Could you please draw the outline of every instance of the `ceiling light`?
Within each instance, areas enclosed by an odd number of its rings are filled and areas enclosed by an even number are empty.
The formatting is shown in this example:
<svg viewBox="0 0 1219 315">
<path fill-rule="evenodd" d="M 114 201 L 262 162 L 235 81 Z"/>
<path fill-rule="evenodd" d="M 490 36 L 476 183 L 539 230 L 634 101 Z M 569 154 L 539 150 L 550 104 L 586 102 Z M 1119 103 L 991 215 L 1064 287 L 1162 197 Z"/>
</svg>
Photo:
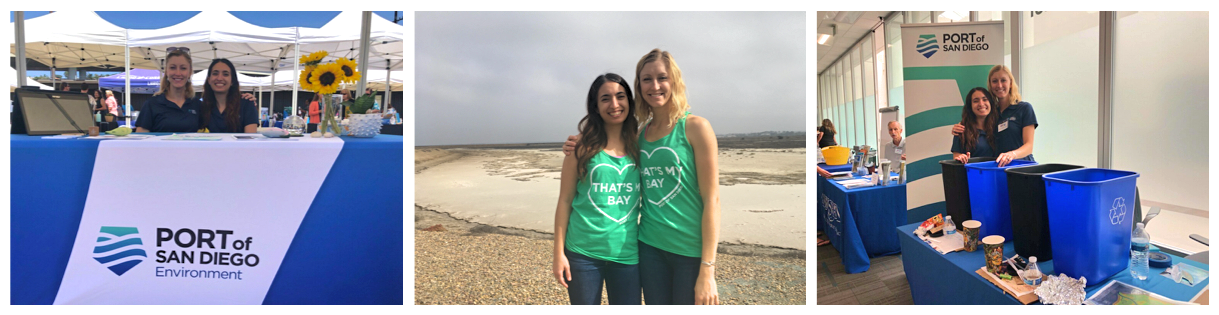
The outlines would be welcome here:
<svg viewBox="0 0 1219 315">
<path fill-rule="evenodd" d="M 825 45 L 828 41 L 829 39 L 835 35 L 836 35 L 836 25 L 830 25 L 830 30 L 828 34 L 824 33 L 819 33 L 818 36 L 818 41 L 817 41 L 819 45 Z"/>
<path fill-rule="evenodd" d="M 951 21 L 959 21 L 967 16 L 960 11 L 943 11 L 940 15 L 940 17 L 947 19 Z"/>
</svg>

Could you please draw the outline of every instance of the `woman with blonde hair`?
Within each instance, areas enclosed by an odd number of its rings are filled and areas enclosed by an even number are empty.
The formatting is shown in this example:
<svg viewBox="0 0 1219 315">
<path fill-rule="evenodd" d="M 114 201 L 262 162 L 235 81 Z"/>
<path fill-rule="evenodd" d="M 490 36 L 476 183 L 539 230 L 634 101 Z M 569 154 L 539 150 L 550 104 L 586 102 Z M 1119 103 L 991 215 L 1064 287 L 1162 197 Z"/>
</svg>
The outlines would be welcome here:
<svg viewBox="0 0 1219 315">
<path fill-rule="evenodd" d="M 108 111 L 111 115 L 118 116 L 118 105 L 112 90 L 106 90 L 106 98 L 104 103 Z"/>
<path fill-rule="evenodd" d="M 145 102 L 141 108 L 141 112 L 135 124 L 137 132 L 195 132 L 199 130 L 201 125 L 199 111 L 202 104 L 195 96 L 190 79 L 193 73 L 191 56 L 187 47 L 171 47 L 167 49 L 164 71 L 161 78 L 160 89 L 153 97 Z"/>
<path fill-rule="evenodd" d="M 998 165 L 1003 166 L 1016 159 L 1034 161 L 1032 153 L 1034 142 L 1035 129 L 1038 125 L 1035 114 L 1031 104 L 1023 100 L 1011 71 L 1005 65 L 995 65 L 988 73 L 988 89 L 996 101 L 999 117 L 994 130 Z M 965 129 L 962 124 L 953 125 L 952 134 L 956 136 L 961 135 Z"/>
<path fill-rule="evenodd" d="M 639 60 L 636 66 L 635 95 L 640 109 L 635 115 L 644 126 L 639 135 L 641 174 L 645 202 L 639 224 L 639 269 L 645 304 L 652 305 L 681 304 L 719 304 L 717 285 L 715 279 L 715 260 L 718 243 L 720 220 L 720 207 L 718 185 L 718 144 L 710 123 L 705 118 L 690 114 L 681 71 L 670 52 L 654 49 Z M 564 145 L 564 152 L 568 153 L 575 147 L 575 140 Z"/>
</svg>

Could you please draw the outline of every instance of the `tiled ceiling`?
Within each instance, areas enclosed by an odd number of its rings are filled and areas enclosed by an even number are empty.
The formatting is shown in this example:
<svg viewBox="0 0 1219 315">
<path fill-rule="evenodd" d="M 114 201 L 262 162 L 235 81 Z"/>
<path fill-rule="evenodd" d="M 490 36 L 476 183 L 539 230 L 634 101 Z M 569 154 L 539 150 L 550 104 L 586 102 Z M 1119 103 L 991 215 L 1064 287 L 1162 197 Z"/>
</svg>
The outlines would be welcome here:
<svg viewBox="0 0 1219 315">
<path fill-rule="evenodd" d="M 829 66 L 864 36 L 870 34 L 871 29 L 879 23 L 882 17 L 886 16 L 892 11 L 817 11 L 817 29 L 818 37 L 822 34 L 829 34 L 836 25 L 836 34 L 823 45 L 817 44 L 817 73 L 820 73 Z"/>
</svg>

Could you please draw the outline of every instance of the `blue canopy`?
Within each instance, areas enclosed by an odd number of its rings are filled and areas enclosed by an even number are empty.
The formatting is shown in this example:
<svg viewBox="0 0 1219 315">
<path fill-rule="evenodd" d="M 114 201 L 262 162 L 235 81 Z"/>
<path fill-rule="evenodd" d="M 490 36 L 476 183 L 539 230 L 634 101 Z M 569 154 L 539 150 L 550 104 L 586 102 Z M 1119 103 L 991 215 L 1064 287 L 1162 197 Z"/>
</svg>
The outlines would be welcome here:
<svg viewBox="0 0 1219 315">
<path fill-rule="evenodd" d="M 131 81 L 130 85 L 132 93 L 141 94 L 152 94 L 158 91 L 160 87 L 160 72 L 156 70 L 140 69 L 133 69 L 128 73 L 131 73 Z M 121 73 L 113 75 L 99 78 L 98 80 L 100 88 L 110 89 L 120 92 L 124 92 L 127 73 Z"/>
</svg>

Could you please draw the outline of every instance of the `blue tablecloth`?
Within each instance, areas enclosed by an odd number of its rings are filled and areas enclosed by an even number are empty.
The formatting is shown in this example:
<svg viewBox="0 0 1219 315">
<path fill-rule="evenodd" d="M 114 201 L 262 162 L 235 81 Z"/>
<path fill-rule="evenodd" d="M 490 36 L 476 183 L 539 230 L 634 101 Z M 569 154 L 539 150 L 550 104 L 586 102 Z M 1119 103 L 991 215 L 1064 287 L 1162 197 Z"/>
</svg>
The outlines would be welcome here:
<svg viewBox="0 0 1219 315">
<path fill-rule="evenodd" d="M 915 304 L 947 304 L 951 305 L 974 304 L 1022 304 L 979 275 L 975 271 L 986 265 L 982 250 L 971 252 L 958 251 L 942 255 L 912 233 L 920 223 L 914 223 L 896 228 L 900 235 L 904 268 Z M 1164 268 L 1151 268 L 1151 276 L 1145 281 L 1134 280 L 1127 269 L 1107 279 L 1088 279 L 1088 286 L 1085 290 L 1089 297 L 1110 281 L 1120 281 L 1178 301 L 1189 301 L 1209 284 L 1209 278 L 1193 287 L 1180 284 L 1160 275 Z M 1038 267 L 1045 273 L 1055 275 L 1052 261 L 1038 262 Z M 1173 256 L 1173 264 L 1183 262 L 1209 270 L 1207 265 Z M 1004 251 L 1006 258 L 1015 254 L 1013 242 L 1005 242 Z"/>
<path fill-rule="evenodd" d="M 823 231 L 840 255 L 848 273 L 857 273 L 867 271 L 870 266 L 870 258 L 899 253 L 901 246 L 894 229 L 907 222 L 906 209 L 907 201 L 905 185 L 878 186 L 862 188 L 848 189 L 831 180 L 818 176 L 818 229 Z"/>
<path fill-rule="evenodd" d="M 373 138 L 343 138 L 344 145 L 303 220 L 265 297 L 263 304 L 403 304 L 403 163 L 386 163 L 403 160 L 402 136 L 381 135 Z M 52 304 L 59 289 L 82 216 L 90 183 L 99 140 L 45 140 L 38 136 L 12 135 L 11 143 L 11 252 L 11 304 Z M 275 182 L 274 171 L 280 171 L 269 165 L 265 174 L 252 174 L 251 180 Z M 139 189 L 138 183 L 115 183 Z M 133 156 L 131 163 L 140 162 Z"/>
<path fill-rule="evenodd" d="M 824 163 L 819 163 L 817 166 L 831 173 L 841 172 L 846 171 L 851 171 L 851 165 L 849 164 L 830 166 Z"/>
</svg>

